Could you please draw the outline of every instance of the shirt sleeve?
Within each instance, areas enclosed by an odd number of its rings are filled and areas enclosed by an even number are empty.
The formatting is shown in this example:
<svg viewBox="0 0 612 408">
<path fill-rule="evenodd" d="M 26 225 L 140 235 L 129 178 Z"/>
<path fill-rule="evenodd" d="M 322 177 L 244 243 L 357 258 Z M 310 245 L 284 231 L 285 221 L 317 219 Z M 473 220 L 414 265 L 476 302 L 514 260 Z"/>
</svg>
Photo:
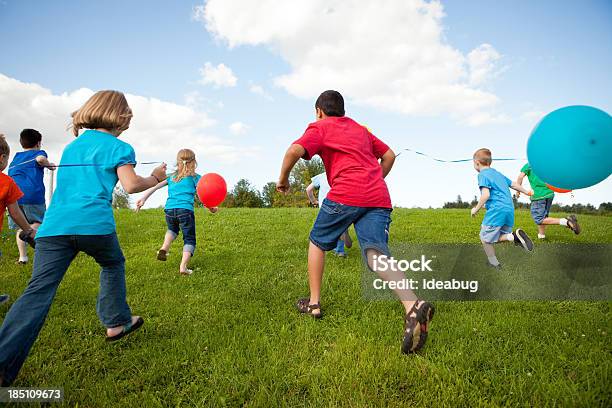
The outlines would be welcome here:
<svg viewBox="0 0 612 408">
<path fill-rule="evenodd" d="M 512 182 L 509 178 L 508 179 L 505 175 L 504 177 L 505 181 L 509 188 L 512 184 Z"/>
<path fill-rule="evenodd" d="M 120 167 L 124 165 L 131 164 L 135 166 L 137 164 L 135 156 L 135 152 L 133 148 L 129 144 L 125 143 L 125 144 L 120 145 L 116 151 L 115 162 L 115 167 Z"/>
<path fill-rule="evenodd" d="M 531 169 L 529 163 L 527 163 L 521 168 L 520 172 L 524 173 L 525 175 L 529 176 Z"/>
<path fill-rule="evenodd" d="M 315 155 L 319 154 L 321 149 L 323 145 L 323 138 L 320 130 L 315 126 L 310 124 L 303 135 L 293 143 L 301 146 L 307 151 L 303 157 L 304 159 L 309 160 Z"/>
<path fill-rule="evenodd" d="M 311 181 L 313 186 L 317 188 L 320 188 L 321 186 L 321 176 L 322 175 L 318 174 L 317 175 L 313 177 Z"/>
<path fill-rule="evenodd" d="M 47 158 L 49 158 L 48 157 L 47 153 L 43 150 L 39 150 L 41 151 L 38 151 L 35 157 L 35 162 L 36 166 L 41 166 L 36 159 L 41 156 Z"/>
<path fill-rule="evenodd" d="M 366 128 L 366 131 L 368 131 L 368 135 L 370 138 L 372 144 L 373 152 L 377 159 L 379 159 L 389 150 L 389 146 L 383 142 L 375 136 Z"/>
<path fill-rule="evenodd" d="M 481 173 L 479 173 L 478 176 L 478 182 L 479 188 L 481 188 L 485 187 L 491 189 L 491 183 L 490 179 Z"/>
<path fill-rule="evenodd" d="M 7 206 L 12 204 L 16 202 L 21 198 L 22 198 L 24 194 L 23 193 L 17 185 L 12 178 L 11 178 L 9 182 L 8 193 L 6 199 L 6 204 Z"/>
</svg>

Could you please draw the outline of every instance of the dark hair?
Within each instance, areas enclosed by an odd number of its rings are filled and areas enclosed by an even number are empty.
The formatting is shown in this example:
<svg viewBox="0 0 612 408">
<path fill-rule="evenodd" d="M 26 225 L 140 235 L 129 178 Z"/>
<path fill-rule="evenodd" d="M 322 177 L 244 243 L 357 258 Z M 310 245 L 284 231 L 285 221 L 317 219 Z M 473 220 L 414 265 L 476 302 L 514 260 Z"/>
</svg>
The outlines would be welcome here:
<svg viewBox="0 0 612 408">
<path fill-rule="evenodd" d="M 345 115 L 344 104 L 344 100 L 342 96 L 338 91 L 332 90 L 326 90 L 318 97 L 315 103 L 315 107 L 320 109 L 328 116 L 341 117 Z"/>
<path fill-rule="evenodd" d="M 26 149 L 31 148 L 37 145 L 42 139 L 41 133 L 36 130 L 32 129 L 24 129 L 20 134 L 20 143 L 22 147 Z"/>
</svg>

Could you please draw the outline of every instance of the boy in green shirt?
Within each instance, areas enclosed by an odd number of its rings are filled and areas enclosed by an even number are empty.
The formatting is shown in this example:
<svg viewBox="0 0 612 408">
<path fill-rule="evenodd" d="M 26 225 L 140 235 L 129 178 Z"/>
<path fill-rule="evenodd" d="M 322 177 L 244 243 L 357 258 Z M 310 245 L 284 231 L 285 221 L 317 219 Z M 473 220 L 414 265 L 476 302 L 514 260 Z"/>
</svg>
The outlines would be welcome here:
<svg viewBox="0 0 612 408">
<path fill-rule="evenodd" d="M 570 215 L 565 218 L 555 218 L 549 217 L 550 210 L 554 197 L 554 193 L 533 171 L 529 163 L 526 163 L 521 169 L 517 180 L 517 184 L 521 185 L 525 176 L 527 176 L 532 189 L 535 193 L 531 197 L 531 204 L 530 208 L 532 217 L 538 228 L 538 239 L 545 239 L 545 229 L 546 225 L 562 225 L 572 230 L 575 234 L 579 234 L 581 230 L 580 226 L 575 215 Z M 517 192 L 517 198 L 520 193 Z"/>
</svg>

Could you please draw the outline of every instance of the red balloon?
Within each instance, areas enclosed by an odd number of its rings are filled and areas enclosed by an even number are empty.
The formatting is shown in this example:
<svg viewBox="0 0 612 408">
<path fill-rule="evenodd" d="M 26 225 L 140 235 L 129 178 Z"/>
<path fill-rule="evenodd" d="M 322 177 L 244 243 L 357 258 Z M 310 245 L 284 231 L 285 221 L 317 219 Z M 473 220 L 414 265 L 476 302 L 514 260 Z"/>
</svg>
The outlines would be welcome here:
<svg viewBox="0 0 612 408">
<path fill-rule="evenodd" d="M 197 194 L 203 205 L 209 208 L 215 207 L 223 202 L 227 194 L 227 186 L 223 177 L 215 173 L 209 173 L 202 176 L 197 185 Z"/>
<path fill-rule="evenodd" d="M 553 186 L 549 184 L 546 184 L 547 187 L 551 190 L 558 193 L 567 193 L 572 191 L 573 190 L 558 188 Z"/>
</svg>

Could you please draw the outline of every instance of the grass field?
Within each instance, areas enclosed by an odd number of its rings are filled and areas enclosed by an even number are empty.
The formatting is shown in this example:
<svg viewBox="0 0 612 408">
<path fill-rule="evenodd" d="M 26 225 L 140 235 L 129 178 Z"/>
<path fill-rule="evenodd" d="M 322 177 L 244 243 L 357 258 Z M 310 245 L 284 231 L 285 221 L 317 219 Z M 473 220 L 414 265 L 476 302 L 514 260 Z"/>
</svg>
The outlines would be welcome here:
<svg viewBox="0 0 612 408">
<path fill-rule="evenodd" d="M 359 249 L 349 249 L 349 259 L 328 257 L 322 300 L 325 317 L 321 322 L 296 313 L 294 300 L 307 294 L 306 267 L 307 236 L 317 211 L 313 209 L 232 209 L 213 215 L 197 210 L 199 248 L 193 262 L 195 273 L 189 277 L 179 276 L 180 245 L 175 245 L 166 264 L 154 259 L 166 227 L 161 210 L 147 210 L 137 214 L 123 209 L 117 213 L 118 233 L 127 261 L 128 299 L 134 313 L 145 317 L 145 327 L 118 344 L 105 344 L 104 331 L 95 314 L 98 268 L 91 259 L 79 255 L 64 279 L 43 330 L 14 386 L 64 386 L 66 403 L 71 406 L 366 406 L 612 406 L 612 327 L 609 302 L 439 302 L 427 347 L 417 356 L 400 355 L 403 311 L 398 302 L 364 300 L 361 295 Z M 398 210 L 394 212 L 390 241 L 422 243 L 478 243 L 479 221 L 470 219 L 468 210 Z M 560 228 L 549 228 L 548 242 L 612 243 L 612 217 L 581 216 L 584 233 L 577 237 Z M 0 292 L 8 292 L 14 300 L 25 287 L 32 268 L 15 266 L 16 248 L 6 235 L 2 242 L 3 258 L 0 262 Z M 535 237 L 535 227 L 526 211 L 518 211 L 516 223 Z M 6 314 L 7 306 L 1 306 L 0 319 Z"/>
</svg>

